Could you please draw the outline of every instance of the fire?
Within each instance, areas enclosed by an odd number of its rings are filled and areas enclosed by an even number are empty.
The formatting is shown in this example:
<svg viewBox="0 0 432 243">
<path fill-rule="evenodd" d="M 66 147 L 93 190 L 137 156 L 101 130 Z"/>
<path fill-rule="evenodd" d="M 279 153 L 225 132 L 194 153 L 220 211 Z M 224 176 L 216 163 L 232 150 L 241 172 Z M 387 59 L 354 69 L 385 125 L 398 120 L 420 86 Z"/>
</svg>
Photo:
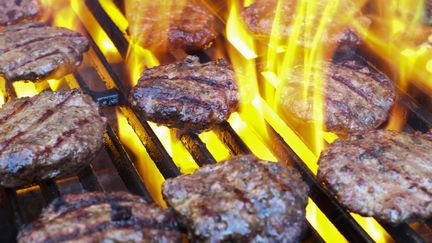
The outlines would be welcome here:
<svg viewBox="0 0 432 243">
<path fill-rule="evenodd" d="M 117 111 L 117 118 L 119 129 L 119 134 L 121 142 L 126 145 L 135 157 L 136 165 L 139 172 L 146 186 L 151 194 L 153 199 L 160 205 L 166 205 L 162 197 L 161 190 L 160 191 L 161 186 L 164 181 L 163 177 L 160 173 L 156 166 L 152 161 L 148 154 L 137 135 L 135 133 L 133 129 L 129 124 L 125 116 L 119 111 Z"/>
<path fill-rule="evenodd" d="M 395 66 L 396 73 L 392 75 L 401 90 L 406 91 L 412 84 L 432 92 L 432 85 L 428 80 L 432 71 L 431 45 L 432 35 L 428 27 L 423 24 L 423 0 L 416 4 L 408 0 L 372 1 L 372 8 L 377 10 L 370 16 L 375 23 L 370 29 L 366 28 L 362 20 L 355 17 L 355 13 L 364 5 L 365 1 L 357 0 L 353 6 L 345 9 L 345 1 L 335 0 L 297 0 L 295 8 L 290 11 L 283 7 L 289 0 L 276 0 L 275 12 L 271 32 L 267 40 L 258 40 L 249 30 L 242 18 L 241 11 L 244 7 L 253 4 L 255 0 L 229 0 L 226 22 L 226 37 L 230 45 L 218 47 L 228 50 L 216 50 L 217 55 L 227 52 L 237 76 L 241 97 L 240 111 L 232 115 L 228 122 L 253 152 L 260 158 L 273 161 L 278 160 L 271 150 L 272 140 L 266 129 L 270 126 L 275 129 L 300 158 L 306 163 L 313 173 L 317 174 L 317 160 L 326 143 L 331 143 L 338 137 L 334 134 L 326 132 L 324 126 L 324 104 L 321 91 L 325 77 L 320 68 L 323 62 L 331 59 L 336 48 L 336 44 L 327 44 L 322 40 L 333 33 L 340 31 L 349 24 L 361 32 L 367 46 L 385 61 Z M 126 62 L 130 85 L 135 86 L 144 69 L 156 66 L 163 62 L 160 52 L 169 52 L 165 46 L 155 51 L 154 46 L 145 44 L 150 35 L 136 23 L 128 21 L 111 0 L 100 0 L 101 5 L 119 28 L 129 42 L 129 50 L 123 57 L 86 6 L 85 1 L 70 0 L 74 15 L 66 9 L 60 9 L 61 17 L 54 18 L 55 25 L 78 29 L 76 15 L 80 18 L 91 36 L 110 63 Z M 281 86 L 291 75 L 290 70 L 297 65 L 303 66 L 304 84 L 302 88 L 303 102 L 311 102 L 314 122 L 309 131 L 299 131 L 292 127 L 282 114 L 276 109 L 280 96 L 279 91 Z M 122 109 L 116 111 L 120 138 L 134 157 L 135 162 L 146 185 L 157 202 L 165 205 L 159 191 L 164 180 L 149 156 Z M 191 173 L 199 167 L 177 137 L 177 130 L 150 123 L 151 126 L 174 161 L 183 173 Z M 343 237 L 313 202 L 310 200 L 307 210 L 307 219 L 327 241 L 346 241 Z M 230 157 L 231 153 L 214 132 L 206 132 L 199 135 L 217 161 Z M 363 217 L 353 214 L 354 219 L 370 234 L 375 241 L 382 242 L 389 238 L 387 234 L 374 219 Z M 19 97 L 36 94 L 46 86 L 55 90 L 61 85 L 57 81 L 49 80 L 45 84 L 37 85 L 32 83 L 18 82 L 13 85 Z M 159 30 L 166 30 L 169 23 L 169 15 L 177 5 L 170 1 L 162 1 L 155 13 L 164 16 L 155 28 Z M 405 121 L 405 110 L 399 105 L 393 109 L 387 129 L 400 130 Z M 125 1 L 127 13 L 136 13 L 135 3 L 151 5 L 155 3 L 147 0 Z M 282 25 L 287 24 L 283 18 L 288 15 L 296 16 L 288 23 L 291 27 L 289 37 L 285 36 Z M 313 143 L 307 143 L 299 134 L 310 133 Z M 50 6 L 52 0 L 43 0 L 44 6 Z M 312 84 L 315 88 L 312 93 L 309 88 Z M 1 103 L 5 96 L 3 87 Z"/>
<path fill-rule="evenodd" d="M 226 24 L 227 38 L 233 47 L 229 51 L 232 63 L 239 77 L 240 91 L 247 91 L 246 97 L 242 97 L 242 111 L 247 110 L 247 113 L 252 113 L 255 119 L 252 123 L 248 120 L 247 124 L 253 124 L 261 118 L 273 127 L 308 166 L 316 174 L 317 166 L 318 156 L 324 146 L 324 140 L 331 144 L 338 136 L 324 131 L 324 110 L 323 98 L 321 94 L 322 84 L 325 77 L 321 71 L 322 62 L 331 59 L 336 47 L 322 41 L 328 34 L 329 29 L 336 31 L 341 30 L 354 19 L 357 8 L 363 5 L 364 1 L 357 1 L 355 5 L 342 14 L 341 10 L 344 3 L 340 1 L 298 1 L 295 10 L 288 9 L 283 5 L 293 1 L 280 0 L 276 2 L 271 33 L 267 41 L 267 47 L 258 49 L 257 47 L 263 40 L 256 40 L 241 17 L 240 11 L 241 7 L 234 1 L 230 1 L 230 10 Z M 305 79 L 303 89 L 304 102 L 312 102 L 314 124 L 312 130 L 314 144 L 306 144 L 288 124 L 281 118 L 276 108 L 281 84 L 290 77 L 290 70 L 298 64 L 302 64 Z M 355 216 L 356 220 L 378 241 L 385 239 L 386 232 L 372 219 Z M 316 205 L 310 204 L 308 208 L 308 219 L 320 233 L 329 223 L 325 216 L 318 217 Z M 339 233 L 324 239 L 331 241 L 342 241 L 345 239 Z M 291 24 L 290 37 L 284 37 L 284 24 Z M 288 23 L 284 19 L 288 14 L 296 16 Z M 315 88 L 311 98 L 309 89 L 311 83 Z M 265 138 L 265 128 L 256 129 Z M 243 6 L 248 6 L 254 1 L 246 1 Z M 264 67 L 257 68 L 257 61 Z M 247 78 L 240 75 L 247 72 Z M 333 23 L 340 21 L 340 26 Z M 301 135 L 308 132 L 301 130 Z M 328 237 L 329 233 L 321 235 Z M 260 86 L 263 81 L 264 85 Z"/>
</svg>

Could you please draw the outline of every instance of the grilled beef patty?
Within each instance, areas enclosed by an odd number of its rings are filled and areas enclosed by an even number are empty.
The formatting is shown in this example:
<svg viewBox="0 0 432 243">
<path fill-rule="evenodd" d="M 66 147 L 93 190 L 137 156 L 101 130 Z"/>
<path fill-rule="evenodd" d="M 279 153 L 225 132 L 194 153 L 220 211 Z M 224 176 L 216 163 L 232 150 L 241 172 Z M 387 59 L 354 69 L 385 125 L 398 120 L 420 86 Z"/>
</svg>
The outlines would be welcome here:
<svg viewBox="0 0 432 243">
<path fill-rule="evenodd" d="M 133 11 L 126 11 L 127 17 L 129 21 L 129 26 L 128 30 L 134 39 L 138 40 L 143 46 L 152 50 L 156 51 L 182 48 L 180 49 L 193 50 L 203 48 L 216 38 L 218 34 L 216 30 L 216 17 L 205 8 L 197 1 L 192 0 L 162 1 L 144 2 L 135 0 L 131 2 L 129 8 Z M 140 12 L 135 10 L 140 8 Z"/>
<path fill-rule="evenodd" d="M 79 33 L 63 28 L 51 27 L 41 23 L 23 23 L 9 26 L 0 31 L 0 73 L 4 75 L 6 79 L 11 81 L 22 80 L 29 80 L 34 81 L 43 78 L 61 78 L 65 75 L 73 71 L 81 62 L 83 57 L 83 53 L 88 50 L 89 43 L 87 39 Z"/>
<path fill-rule="evenodd" d="M 191 175 L 183 175 L 176 178 L 166 180 L 162 188 L 163 195 L 168 204 L 174 209 L 180 224 L 188 229 L 190 239 L 200 242 L 225 242 L 229 241 L 240 242 L 298 242 L 305 225 L 305 209 L 309 192 L 307 186 L 302 180 L 299 173 L 295 169 L 283 167 L 279 164 L 259 160 L 251 155 L 232 158 L 214 165 L 208 165 L 201 168 Z"/>
<path fill-rule="evenodd" d="M 255 2 L 242 10 L 242 17 L 245 23 L 248 27 L 250 31 L 258 36 L 270 36 L 272 32 L 272 28 L 278 3 L 280 2 L 280 9 L 279 34 L 281 38 L 289 38 L 294 32 L 293 24 L 295 17 L 299 15 L 296 12 L 297 4 L 301 1 L 291 0 L 255 0 Z M 360 44 L 361 40 L 357 31 L 349 25 L 353 20 L 350 16 L 355 17 L 358 22 L 365 27 L 370 26 L 370 19 L 357 12 L 354 12 L 355 6 L 351 0 L 341 1 L 336 12 L 346 14 L 346 18 L 339 14 L 337 20 L 333 20 L 323 32 L 321 40 L 328 45 L 335 45 L 339 46 L 339 50 L 346 51 L 353 49 Z M 317 11 L 315 15 L 307 17 L 302 23 L 301 36 L 297 44 L 302 46 L 311 47 L 324 10 L 331 1 L 327 0 L 315 1 Z M 312 35 L 308 35 L 304 33 L 305 29 L 309 24 L 313 28 Z"/>
<path fill-rule="evenodd" d="M 340 202 L 352 211 L 367 216 L 372 216 L 384 221 L 396 224 L 412 218 L 427 218 L 432 216 L 432 160 L 430 154 L 432 147 L 432 136 L 428 134 L 410 134 L 401 132 L 378 130 L 373 130 L 362 134 L 352 135 L 345 140 L 338 140 L 332 144 L 323 152 L 319 161 L 319 168 L 318 175 L 337 196 Z"/>
<path fill-rule="evenodd" d="M 5 104 L 0 110 L 0 185 L 6 187 L 16 187 L 44 180 L 73 174 L 90 163 L 102 147 L 103 143 L 103 135 L 106 119 L 100 116 L 98 106 L 89 96 L 82 94 L 77 90 L 56 92 L 46 91 L 35 96 L 17 99 Z"/>
<path fill-rule="evenodd" d="M 133 89 L 129 97 L 130 102 L 135 109 L 142 114 L 149 120 L 160 124 L 182 129 L 188 129 L 201 131 L 207 129 L 213 125 L 221 123 L 227 119 L 231 113 L 237 109 L 239 97 L 234 73 L 228 64 L 223 60 L 214 61 L 203 64 L 199 63 L 198 57 L 189 56 L 185 60 L 172 64 L 164 65 L 145 70 L 137 85 Z"/>
<path fill-rule="evenodd" d="M 305 103 L 303 91 L 306 81 L 304 77 L 304 66 L 297 66 L 290 70 L 289 79 L 280 86 L 279 110 L 286 115 L 295 117 L 307 123 L 313 123 L 313 94 L 318 91 L 323 99 L 325 124 L 328 131 L 339 132 L 350 132 L 367 130 L 376 128 L 386 120 L 389 112 L 395 100 L 395 87 L 386 75 L 368 66 L 352 60 L 348 60 L 337 64 L 328 63 L 324 63 L 315 68 L 314 72 L 319 68 L 325 81 L 320 86 L 317 90 L 312 79 L 309 82 L 308 88 L 309 94 Z"/>
<path fill-rule="evenodd" d="M 124 192 L 118 192 L 109 194 L 97 193 L 87 193 L 76 195 L 68 195 L 63 198 L 57 199 L 47 208 L 43 211 L 39 219 L 30 225 L 26 227 L 19 233 L 17 238 L 18 242 L 123 242 L 181 242 L 181 235 L 170 211 L 165 210 L 155 205 L 147 203 L 144 199 Z"/>
<path fill-rule="evenodd" d="M 39 2 L 38 0 L 0 0 L 0 26 L 8 25 L 20 22 L 27 19 L 31 19 L 35 17 L 39 13 L 40 9 Z"/>
</svg>

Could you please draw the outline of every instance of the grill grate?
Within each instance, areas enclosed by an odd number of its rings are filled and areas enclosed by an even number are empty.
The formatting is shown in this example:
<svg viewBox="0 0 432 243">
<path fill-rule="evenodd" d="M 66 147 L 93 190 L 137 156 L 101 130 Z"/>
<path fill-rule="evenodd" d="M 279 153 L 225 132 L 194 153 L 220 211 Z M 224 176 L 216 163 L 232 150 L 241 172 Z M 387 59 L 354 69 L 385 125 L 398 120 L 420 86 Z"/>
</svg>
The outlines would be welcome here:
<svg viewBox="0 0 432 243">
<path fill-rule="evenodd" d="M 79 87 L 102 105 L 118 107 L 127 118 L 153 161 L 164 178 L 176 177 L 181 174 L 178 168 L 147 121 L 130 107 L 126 102 L 127 90 L 119 77 L 89 34 L 82 28 L 91 41 L 91 48 L 109 76 L 108 80 L 100 77 L 106 84 L 109 89 L 103 92 L 96 92 L 91 89 L 84 80 L 81 68 L 73 74 L 73 82 L 68 82 L 70 87 Z M 373 242 L 373 240 L 357 222 L 331 195 L 319 182 L 313 173 L 308 167 L 270 124 L 266 124 L 274 144 L 271 150 L 280 161 L 296 166 L 311 189 L 311 198 L 346 239 L 355 242 Z M 104 136 L 105 148 L 113 166 L 129 192 L 142 196 L 149 201 L 153 200 L 134 164 L 132 159 L 120 140 L 112 126 L 108 125 Z M 0 193 L 2 204 L 0 208 L 0 231 L 9 233 L 0 235 L 0 242 L 14 242 L 17 231 L 26 221 L 15 190 L 0 188 Z M 113 22 L 98 1 L 86 0 L 85 4 L 112 41 L 123 58 L 127 55 L 129 44 L 122 32 Z M 179 132 L 178 137 L 188 151 L 199 166 L 217 162 L 198 135 L 188 132 Z M 217 127 L 214 131 L 233 155 L 252 154 L 251 150 L 235 131 L 227 121 Z M 413 130 L 424 130 L 432 127 L 432 114 L 419 106 L 408 96 L 403 94 L 399 100 L 408 110 L 412 118 L 407 122 Z M 421 235 L 408 224 L 402 224 L 396 227 L 382 223 L 380 224 L 394 240 L 404 242 L 425 242 L 427 235 Z M 93 167 L 89 166 L 77 175 L 79 181 L 83 189 L 87 191 L 104 191 Z M 53 180 L 38 184 L 46 205 L 61 195 L 58 184 Z M 308 227 L 304 241 L 313 242 L 325 242 L 308 221 Z M 16 97 L 14 87 L 7 81 L 5 89 L 8 99 Z M 210 61 L 210 56 L 203 52 L 196 53 L 202 61 Z M 432 218 L 424 223 L 428 230 L 432 230 Z M 114 1 L 121 6 L 123 1 Z"/>
</svg>

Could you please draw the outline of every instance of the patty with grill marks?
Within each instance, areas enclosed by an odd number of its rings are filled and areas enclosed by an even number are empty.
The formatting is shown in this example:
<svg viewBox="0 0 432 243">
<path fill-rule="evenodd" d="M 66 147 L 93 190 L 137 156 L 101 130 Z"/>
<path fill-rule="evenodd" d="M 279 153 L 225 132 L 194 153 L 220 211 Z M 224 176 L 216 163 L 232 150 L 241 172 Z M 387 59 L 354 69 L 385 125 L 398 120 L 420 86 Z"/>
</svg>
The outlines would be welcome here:
<svg viewBox="0 0 432 243">
<path fill-rule="evenodd" d="M 430 154 L 432 147 L 432 134 L 411 134 L 402 132 L 379 130 L 372 130 L 364 133 L 351 135 L 345 140 L 340 139 L 330 145 L 322 154 L 319 161 L 318 177 L 335 193 L 341 203 L 354 212 L 367 216 L 372 216 L 383 221 L 396 224 L 418 218 L 430 218 L 432 214 L 432 160 Z"/>
<path fill-rule="evenodd" d="M 0 185 L 6 187 L 16 187 L 46 180 L 74 174 L 93 160 L 103 145 L 103 135 L 105 127 L 106 119 L 99 115 L 99 106 L 87 95 L 81 93 L 77 90 L 55 92 L 45 91 L 35 96 L 16 99 L 4 105 L 0 110 Z"/>
<path fill-rule="evenodd" d="M 320 95 L 323 99 L 325 127 L 328 131 L 344 133 L 374 129 L 383 123 L 387 118 L 390 110 L 395 100 L 395 88 L 391 81 L 387 76 L 363 62 L 352 60 L 347 60 L 335 64 L 327 62 L 315 66 L 312 70 L 317 73 L 321 73 L 324 82 L 317 84 L 321 87 L 316 87 L 312 79 L 308 80 L 304 77 L 305 66 L 297 66 L 289 70 L 289 76 L 279 89 L 279 110 L 288 117 L 293 117 L 309 124 L 313 123 L 313 105 L 314 93 Z M 308 87 L 309 94 L 306 100 L 304 97 L 304 87 Z"/>
<path fill-rule="evenodd" d="M 156 205 L 146 202 L 143 198 L 123 192 L 116 192 L 107 194 L 99 193 L 87 193 L 75 195 L 68 195 L 62 198 L 57 199 L 44 210 L 38 220 L 29 225 L 20 231 L 17 238 L 18 242 L 136 242 L 181 242 L 182 236 L 177 227 L 177 225 L 172 214 L 169 210 L 165 210 Z"/>
<path fill-rule="evenodd" d="M 139 112 L 144 115 L 146 119 L 159 124 L 181 129 L 200 131 L 205 130 L 217 124 L 224 122 L 229 116 L 238 107 L 239 95 L 235 79 L 235 74 L 229 65 L 223 60 L 212 61 L 204 64 L 199 63 L 198 57 L 190 56 L 184 60 L 172 64 L 164 65 L 145 70 L 142 75 L 138 83 L 130 93 L 129 100 L 133 107 Z"/>
<path fill-rule="evenodd" d="M 173 209 L 181 226 L 187 228 L 190 240 L 198 242 L 298 242 L 305 227 L 305 211 L 308 195 L 308 187 L 302 180 L 297 170 L 283 166 L 279 164 L 260 160 L 252 156 L 238 156 L 214 165 L 207 165 L 197 170 L 191 175 L 183 175 L 176 178 L 166 180 L 162 189 L 163 195 L 166 201 Z"/>
<path fill-rule="evenodd" d="M 129 21 L 129 26 L 128 30 L 133 38 L 137 40 L 146 48 L 156 51 L 171 49 L 177 49 L 194 50 L 204 48 L 216 38 L 218 34 L 216 26 L 217 21 L 216 17 L 203 6 L 200 1 L 190 0 L 162 1 L 148 1 L 146 2 L 134 0 L 127 3 L 126 14 Z M 140 8 L 140 12 L 135 10 Z"/>
<path fill-rule="evenodd" d="M 332 1 L 326 0 L 313 1 L 316 6 L 316 14 L 304 18 L 300 26 L 301 30 L 296 30 L 293 24 L 299 14 L 297 11 L 297 4 L 301 1 L 293 0 L 255 0 L 254 3 L 242 10 L 242 17 L 245 23 L 248 27 L 250 31 L 259 37 L 267 37 L 271 35 L 274 30 L 273 25 L 278 3 L 280 3 L 280 16 L 279 25 L 280 37 L 284 39 L 288 38 L 299 31 L 302 37 L 298 39 L 298 45 L 309 47 L 313 46 L 315 34 L 317 33 L 324 10 Z M 321 40 L 328 46 L 338 46 L 339 50 L 344 52 L 349 51 L 361 44 L 361 39 L 357 30 L 350 25 L 355 17 L 355 20 L 366 29 L 372 21 L 358 12 L 355 4 L 350 0 L 340 1 L 336 8 L 337 18 L 331 21 L 322 33 Z M 305 32 L 308 27 L 312 29 L 310 34 Z"/>
<path fill-rule="evenodd" d="M 76 67 L 80 65 L 83 58 L 83 53 L 87 51 L 89 47 L 89 43 L 87 38 L 76 32 L 63 28 L 55 27 L 51 27 L 41 23 L 26 23 L 20 24 L 12 25 L 0 30 L 0 73 L 4 75 L 8 81 L 29 80 L 34 81 L 45 78 L 61 78 L 65 75 L 73 71 Z"/>
<path fill-rule="evenodd" d="M 3 26 L 17 23 L 26 20 L 32 19 L 38 15 L 40 10 L 40 4 L 38 0 L 0 0 L 0 26 Z"/>
</svg>

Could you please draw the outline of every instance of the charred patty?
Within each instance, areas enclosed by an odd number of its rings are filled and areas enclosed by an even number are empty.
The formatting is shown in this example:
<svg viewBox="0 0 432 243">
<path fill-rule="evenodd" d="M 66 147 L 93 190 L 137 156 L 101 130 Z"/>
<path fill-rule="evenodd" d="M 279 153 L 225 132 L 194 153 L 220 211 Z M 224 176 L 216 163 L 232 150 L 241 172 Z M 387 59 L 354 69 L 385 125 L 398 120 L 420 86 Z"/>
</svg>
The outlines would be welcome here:
<svg viewBox="0 0 432 243">
<path fill-rule="evenodd" d="M 318 28 L 322 16 L 327 5 L 333 1 L 324 0 L 314 1 L 313 4 L 317 4 L 315 14 L 305 17 L 301 23 L 301 30 L 296 30 L 293 24 L 296 17 L 299 18 L 300 12 L 296 12 L 300 1 L 292 0 L 255 0 L 254 3 L 247 7 L 242 12 L 242 17 L 245 23 L 251 32 L 258 36 L 270 36 L 273 30 L 273 25 L 279 3 L 280 19 L 276 20 L 279 24 L 279 36 L 284 39 L 293 35 L 296 31 L 300 31 L 300 37 L 297 44 L 302 46 L 311 47 L 316 33 L 319 33 Z M 354 48 L 360 44 L 361 40 L 359 34 L 353 27 L 349 25 L 354 17 L 363 27 L 368 27 L 370 23 L 369 19 L 365 17 L 359 12 L 355 11 L 356 7 L 352 1 L 347 1 L 340 1 L 336 7 L 337 19 L 331 21 L 322 34 L 320 39 L 328 46 L 336 45 L 341 50 L 349 50 Z M 305 32 L 308 25 L 312 28 L 312 35 Z"/>
<path fill-rule="evenodd" d="M 319 167 L 318 176 L 336 195 L 341 203 L 354 212 L 367 216 L 372 216 L 384 221 L 396 224 L 414 218 L 427 218 L 432 216 L 432 160 L 430 154 L 432 147 L 432 136 L 428 134 L 411 134 L 400 132 L 380 130 L 373 130 L 362 134 L 352 135 L 344 140 L 338 140 L 332 144 L 323 152 L 319 161 Z"/>
<path fill-rule="evenodd" d="M 40 4 L 38 0 L 0 0 L 0 26 L 8 25 L 20 22 L 24 20 L 28 20 L 34 18 L 39 13 L 40 9 Z"/>
<path fill-rule="evenodd" d="M 166 180 L 162 188 L 163 195 L 168 204 L 174 209 L 180 224 L 188 229 L 190 239 L 200 242 L 298 242 L 305 225 L 305 211 L 308 195 L 308 188 L 301 178 L 299 173 L 294 169 L 285 167 L 279 164 L 260 160 L 252 156 L 241 156 L 232 158 L 214 165 L 208 165 L 201 168 L 191 175 L 183 175 L 176 178 Z"/>
<path fill-rule="evenodd" d="M 305 66 L 297 66 L 289 70 L 289 76 L 279 89 L 280 93 L 279 100 L 279 110 L 287 117 L 289 116 L 297 118 L 306 123 L 313 123 L 313 105 L 314 94 L 319 94 L 323 100 L 324 112 L 324 119 L 327 131 L 336 132 L 350 132 L 367 130 L 375 128 L 386 121 L 389 112 L 395 100 L 395 87 L 386 75 L 366 65 L 352 60 L 349 60 L 335 64 L 327 62 L 316 66 L 311 70 L 315 72 L 320 72 L 323 77 L 323 82 L 318 84 L 321 87 L 316 87 L 312 78 L 306 79 L 304 74 L 305 70 Z M 308 96 L 306 101 L 304 97 L 304 87 L 308 87 Z"/>
<path fill-rule="evenodd" d="M 144 2 L 135 0 L 128 3 L 127 8 L 132 10 L 126 12 L 129 22 L 129 26 L 128 30 L 134 39 L 138 41 L 145 47 L 154 51 L 182 48 L 181 49 L 191 50 L 203 48 L 216 38 L 218 34 L 216 30 L 216 17 L 197 1 L 193 0 L 163 1 Z M 140 12 L 135 10 L 140 8 Z"/>
<path fill-rule="evenodd" d="M 81 62 L 83 57 L 83 53 L 87 51 L 89 46 L 88 40 L 79 33 L 63 28 L 55 27 L 51 27 L 41 23 L 25 23 L 21 24 L 12 25 L 0 30 L 0 73 L 4 75 L 6 79 L 11 81 L 22 80 L 29 80 L 33 81 L 44 78 L 61 78 L 65 75 L 73 71 Z"/>
<path fill-rule="evenodd" d="M 147 203 L 144 199 L 124 192 L 118 192 L 109 194 L 97 193 L 87 193 L 76 195 L 68 195 L 63 198 L 56 199 L 48 208 L 44 209 L 39 219 L 30 225 L 26 227 L 19 233 L 17 238 L 18 242 L 135 242 L 181 242 L 181 233 L 177 230 L 177 225 L 170 211 L 165 210 L 156 205 Z"/>
<path fill-rule="evenodd" d="M 239 98 L 234 72 L 224 60 L 219 60 L 201 64 L 197 57 L 189 56 L 185 60 L 172 64 L 164 65 L 145 70 L 137 85 L 133 89 L 129 97 L 129 101 L 135 109 L 146 117 L 150 121 L 171 127 L 201 131 L 226 120 L 232 112 L 236 110 Z"/>
<path fill-rule="evenodd" d="M 45 91 L 33 97 L 20 98 L 5 104 L 0 110 L 0 185 L 6 187 L 15 187 L 25 185 L 44 180 L 73 174 L 90 163 L 95 157 L 103 144 L 103 134 L 106 120 L 99 115 L 99 107 L 90 97 L 81 93 L 77 90 L 55 92 Z"/>
</svg>

